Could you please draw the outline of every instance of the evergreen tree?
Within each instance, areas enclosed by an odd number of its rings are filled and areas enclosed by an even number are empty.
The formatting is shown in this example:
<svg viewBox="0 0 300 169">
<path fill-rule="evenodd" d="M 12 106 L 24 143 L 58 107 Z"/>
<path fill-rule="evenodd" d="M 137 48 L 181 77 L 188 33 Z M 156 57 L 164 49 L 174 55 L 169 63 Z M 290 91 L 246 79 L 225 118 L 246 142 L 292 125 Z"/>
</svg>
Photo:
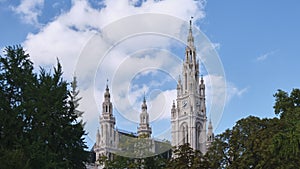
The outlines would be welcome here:
<svg viewBox="0 0 300 169">
<path fill-rule="evenodd" d="M 70 94 L 71 102 L 73 103 L 74 107 L 75 111 L 74 109 L 75 114 L 79 117 L 82 117 L 83 111 L 78 110 L 79 105 L 79 101 L 83 98 L 81 97 L 79 97 L 79 90 L 76 88 L 78 87 L 77 84 L 77 79 L 75 75 L 73 78 L 73 81 L 71 83 L 71 90 Z"/>
<path fill-rule="evenodd" d="M 14 47 L 7 47 L 5 51 L 5 55 L 0 57 L 0 94 L 1 98 L 0 105 L 0 114 L 1 118 L 0 123 L 0 168 L 84 168 L 87 158 L 87 154 L 84 150 L 86 146 L 83 140 L 84 130 L 80 122 L 78 122 L 74 104 L 69 97 L 70 92 L 67 90 L 68 83 L 62 79 L 62 67 L 58 61 L 53 74 L 46 72 L 42 67 L 38 76 L 33 71 L 33 64 L 29 59 L 29 55 L 19 46 Z"/>
</svg>

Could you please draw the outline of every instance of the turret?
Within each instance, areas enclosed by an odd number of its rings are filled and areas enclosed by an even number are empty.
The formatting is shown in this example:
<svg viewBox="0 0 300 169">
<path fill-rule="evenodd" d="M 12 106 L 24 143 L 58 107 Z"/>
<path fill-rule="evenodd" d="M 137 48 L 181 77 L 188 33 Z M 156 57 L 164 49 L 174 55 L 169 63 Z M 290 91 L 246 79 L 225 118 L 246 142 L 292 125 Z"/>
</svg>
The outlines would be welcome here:
<svg viewBox="0 0 300 169">
<path fill-rule="evenodd" d="M 104 95 L 104 100 L 102 104 L 102 112 L 103 116 L 112 116 L 112 111 L 113 107 L 111 102 L 110 99 L 110 94 L 109 89 L 107 84 L 106 87 Z"/>
<path fill-rule="evenodd" d="M 144 97 L 143 102 L 141 106 L 142 111 L 140 115 L 140 123 L 138 129 L 138 135 L 144 137 L 150 137 L 152 132 L 152 130 L 149 124 L 149 114 L 147 112 L 147 106 L 145 96 Z"/>
<path fill-rule="evenodd" d="M 211 119 L 210 118 L 208 126 L 207 139 L 207 148 L 209 148 L 214 140 L 213 126 L 212 125 Z"/>
</svg>

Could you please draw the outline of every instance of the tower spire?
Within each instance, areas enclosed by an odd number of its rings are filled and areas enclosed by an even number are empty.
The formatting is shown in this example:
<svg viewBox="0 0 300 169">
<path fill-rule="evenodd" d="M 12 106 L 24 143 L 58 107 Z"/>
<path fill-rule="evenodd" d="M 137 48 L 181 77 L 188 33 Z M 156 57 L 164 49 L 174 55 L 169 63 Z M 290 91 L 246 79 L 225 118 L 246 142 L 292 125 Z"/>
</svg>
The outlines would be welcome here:
<svg viewBox="0 0 300 169">
<path fill-rule="evenodd" d="M 182 79 L 178 80 L 177 89 L 177 94 L 176 105 L 173 103 L 171 110 L 172 139 L 172 146 L 178 146 L 187 143 L 189 143 L 194 150 L 199 150 L 203 153 L 207 152 L 206 151 L 206 135 L 207 127 L 205 95 L 205 86 L 203 78 L 200 76 L 199 63 L 197 59 L 196 47 L 194 43 L 193 28 L 193 16 L 187 23 L 188 28 L 187 33 L 187 44 L 185 50 L 185 58 L 182 64 L 182 73 L 181 75 Z"/>
<path fill-rule="evenodd" d="M 147 109 L 146 99 L 145 95 L 145 91 L 144 93 L 143 102 L 142 106 L 142 110 Z"/>
<path fill-rule="evenodd" d="M 105 92 L 104 95 L 105 101 L 106 99 L 109 103 L 110 101 L 110 94 L 108 84 L 108 79 L 107 79 Z"/>
<path fill-rule="evenodd" d="M 192 21 L 193 17 L 191 17 L 190 21 L 189 32 L 187 42 L 188 42 L 188 46 L 190 47 L 194 47 L 194 38 L 192 32 Z"/>
</svg>

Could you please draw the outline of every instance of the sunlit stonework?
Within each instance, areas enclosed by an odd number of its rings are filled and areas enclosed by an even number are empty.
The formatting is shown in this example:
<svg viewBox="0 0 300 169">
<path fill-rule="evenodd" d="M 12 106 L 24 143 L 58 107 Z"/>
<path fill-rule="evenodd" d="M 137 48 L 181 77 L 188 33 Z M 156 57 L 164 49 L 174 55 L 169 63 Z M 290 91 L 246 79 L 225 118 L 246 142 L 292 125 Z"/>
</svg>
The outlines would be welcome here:
<svg viewBox="0 0 300 169">
<path fill-rule="evenodd" d="M 178 80 L 177 89 L 177 98 L 171 106 L 171 130 L 172 138 L 170 147 L 173 146 L 178 146 L 187 143 L 195 150 L 199 150 L 203 153 L 206 153 L 208 147 L 210 146 L 214 139 L 213 129 L 211 121 L 209 121 L 208 132 L 206 129 L 207 118 L 206 113 L 205 90 L 205 85 L 202 75 L 199 79 L 200 74 L 199 69 L 199 63 L 196 59 L 196 49 L 194 45 L 194 38 L 192 32 L 192 23 L 190 20 L 190 25 L 185 52 L 185 57 L 183 64 L 182 73 Z M 112 159 L 112 153 L 123 151 L 120 145 L 123 136 L 129 133 L 115 128 L 116 119 L 113 114 L 113 105 L 110 99 L 110 94 L 108 86 L 106 86 L 106 90 L 104 94 L 104 100 L 102 104 L 102 112 L 100 116 L 100 128 L 97 133 L 96 142 L 93 149 L 96 154 L 96 165 L 100 156 L 105 156 L 109 159 Z M 137 134 L 129 136 L 135 138 L 143 137 L 150 140 L 147 142 L 151 147 L 148 151 L 155 153 L 161 142 L 151 138 L 152 130 L 149 123 L 149 115 L 147 111 L 147 106 L 145 96 L 141 106 L 140 121 L 137 130 Z"/>
<path fill-rule="evenodd" d="M 178 80 L 177 89 L 177 93 L 176 106 L 174 101 L 171 111 L 172 139 L 172 146 L 176 146 L 184 144 L 189 143 L 191 147 L 195 150 L 199 150 L 203 153 L 206 153 L 207 148 L 213 140 L 212 125 L 210 121 L 210 126 L 207 134 L 206 129 L 207 118 L 206 113 L 205 90 L 205 85 L 202 75 L 200 80 L 199 77 L 200 74 L 199 69 L 199 62 L 196 58 L 196 49 L 194 45 L 194 38 L 192 32 L 192 24 L 190 20 L 190 26 L 187 41 L 187 45 L 185 51 L 185 58 L 183 62 L 182 73 Z"/>
</svg>

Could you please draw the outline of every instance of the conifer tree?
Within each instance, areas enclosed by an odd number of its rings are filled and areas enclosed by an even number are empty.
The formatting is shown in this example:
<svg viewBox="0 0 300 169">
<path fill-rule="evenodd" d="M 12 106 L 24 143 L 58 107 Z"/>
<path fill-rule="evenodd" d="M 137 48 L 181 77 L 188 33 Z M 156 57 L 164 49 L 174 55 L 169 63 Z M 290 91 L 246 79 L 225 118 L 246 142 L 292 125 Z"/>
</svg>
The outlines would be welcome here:
<svg viewBox="0 0 300 169">
<path fill-rule="evenodd" d="M 33 64 L 21 46 L 6 47 L 4 55 L 0 57 L 0 94 L 1 98 L 0 103 L 0 168 L 85 168 L 85 161 L 87 161 L 87 154 L 84 150 L 86 146 L 83 140 L 85 132 L 81 123 L 77 121 L 78 116 L 75 112 L 75 106 L 69 97 L 70 93 L 67 88 L 68 84 L 62 77 L 62 68 L 59 61 L 54 69 L 53 75 L 42 68 L 37 76 L 33 71 Z"/>
<path fill-rule="evenodd" d="M 73 76 L 73 81 L 71 83 L 71 90 L 70 94 L 71 102 L 73 102 L 74 107 L 75 111 L 74 109 L 75 114 L 79 117 L 82 117 L 83 111 L 78 110 L 79 105 L 79 101 L 83 98 L 81 97 L 79 97 L 79 92 L 77 84 L 77 77 L 75 76 Z"/>
</svg>

